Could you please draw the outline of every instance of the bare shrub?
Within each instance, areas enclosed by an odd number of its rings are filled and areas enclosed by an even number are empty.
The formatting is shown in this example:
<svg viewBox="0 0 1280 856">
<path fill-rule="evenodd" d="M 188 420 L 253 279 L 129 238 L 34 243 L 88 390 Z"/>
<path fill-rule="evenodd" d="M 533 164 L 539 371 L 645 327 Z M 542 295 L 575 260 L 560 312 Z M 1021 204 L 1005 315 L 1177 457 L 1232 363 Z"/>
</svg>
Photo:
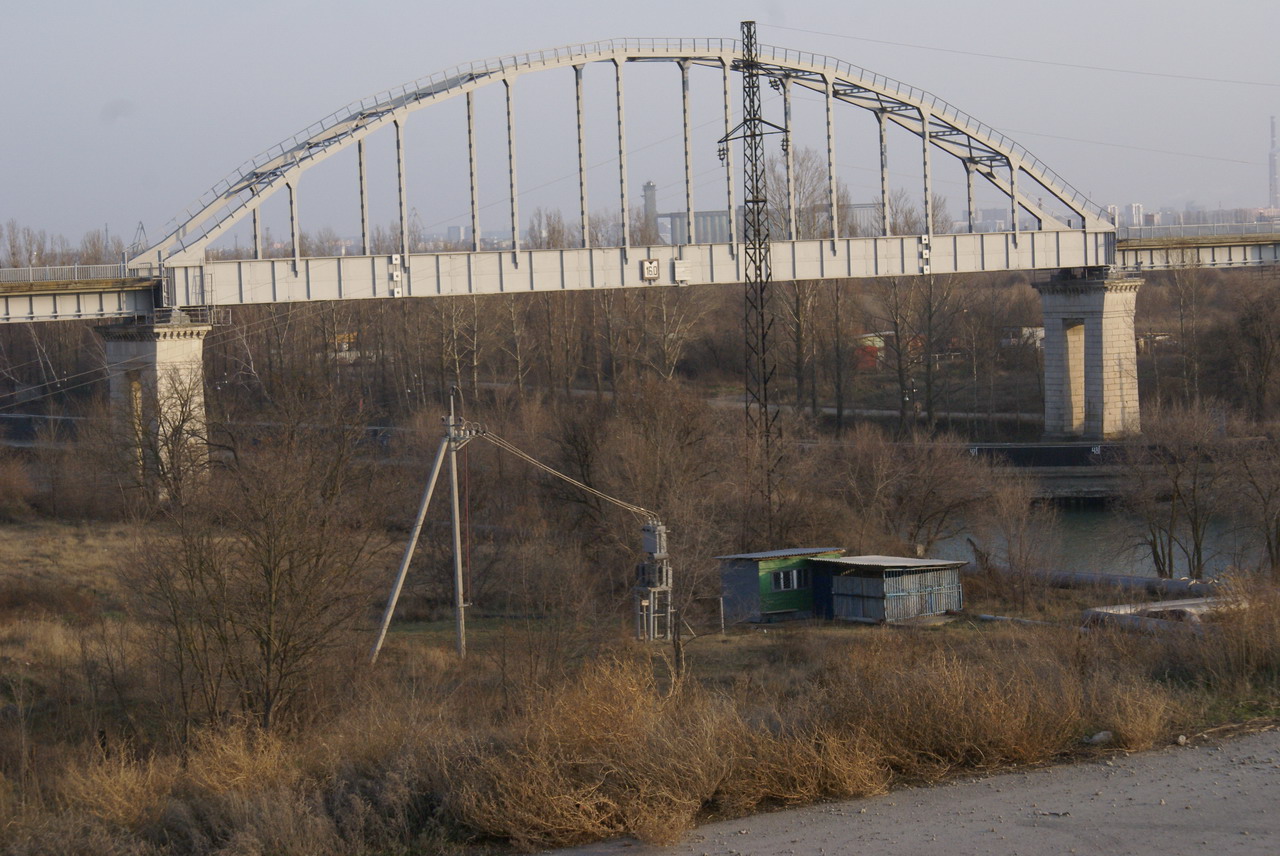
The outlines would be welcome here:
<svg viewBox="0 0 1280 856">
<path fill-rule="evenodd" d="M 733 720 L 732 712 L 691 683 L 678 682 L 664 691 L 645 662 L 615 660 L 587 671 L 572 684 L 544 696 L 519 723 L 519 730 L 494 746 L 476 746 L 473 758 L 460 759 L 449 785 L 445 809 L 458 823 L 477 833 L 506 839 L 521 847 L 545 847 L 628 833 L 650 842 L 669 843 L 691 826 L 698 811 L 712 796 L 731 767 L 718 740 Z"/>
<path fill-rule="evenodd" d="M 1114 737 L 1111 745 L 1128 750 L 1141 750 L 1151 748 L 1167 733 L 1179 707 L 1179 703 L 1170 689 L 1134 675 L 1118 675 L 1104 673 L 1094 675 L 1087 683 L 1089 714 L 1098 725 L 1097 731 L 1110 731 Z"/>
<path fill-rule="evenodd" d="M 716 792 L 714 803 L 719 811 L 732 815 L 745 814 L 764 803 L 791 805 L 809 803 L 824 799 L 844 799 L 881 793 L 888 787 L 889 776 L 877 745 L 857 729 L 832 725 L 826 715 L 808 716 L 788 710 L 787 722 L 779 722 L 776 728 L 742 726 L 725 750 L 731 750 L 735 761 L 733 768 Z"/>
<path fill-rule="evenodd" d="M 61 796 L 69 806 L 113 828 L 136 830 L 158 821 L 165 807 L 168 797 L 180 774 L 180 767 L 178 758 L 136 758 L 124 753 L 110 756 L 99 754 L 67 769 L 58 783 Z"/>
<path fill-rule="evenodd" d="M 1169 637 L 1165 646 L 1166 667 L 1172 675 L 1189 683 L 1229 697 L 1247 695 L 1264 688 L 1275 687 L 1280 678 L 1280 586 L 1260 575 L 1252 576 L 1238 573 L 1226 579 L 1222 595 L 1224 606 L 1209 620 L 1204 635 L 1188 633 Z"/>
<path fill-rule="evenodd" d="M 355 455 L 358 432 L 314 421 L 325 415 L 302 410 L 280 413 L 281 424 L 233 446 L 235 460 L 225 473 L 196 490 L 187 489 L 183 504 L 170 507 L 172 531 L 147 543 L 139 559 L 136 581 L 144 616 L 157 631 L 184 722 L 218 718 L 235 709 L 265 728 L 300 716 L 298 700 L 317 687 L 324 673 L 352 667 L 356 624 L 366 614 L 374 562 L 388 546 L 379 468 Z"/>
</svg>

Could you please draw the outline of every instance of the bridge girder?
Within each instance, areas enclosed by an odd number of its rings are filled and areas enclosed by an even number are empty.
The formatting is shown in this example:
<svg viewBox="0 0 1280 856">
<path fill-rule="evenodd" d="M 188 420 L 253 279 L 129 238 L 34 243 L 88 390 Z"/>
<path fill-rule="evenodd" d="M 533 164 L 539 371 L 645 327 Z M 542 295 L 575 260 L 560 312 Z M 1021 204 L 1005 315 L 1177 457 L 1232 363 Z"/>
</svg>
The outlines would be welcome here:
<svg viewBox="0 0 1280 856">
<path fill-rule="evenodd" d="M 184 212 L 185 218 L 168 230 L 165 237 L 130 260 L 131 267 L 201 261 L 208 246 L 282 187 L 293 189 L 301 173 L 412 112 L 498 82 L 510 84 L 523 75 L 595 62 L 669 62 L 733 70 L 743 61 L 739 42 L 725 39 L 635 39 L 604 41 L 470 63 L 346 106 L 242 165 Z M 928 141 L 929 146 L 959 159 L 1010 198 L 1011 211 L 1026 210 L 1039 221 L 1042 229 L 1063 230 L 1069 228 L 1021 190 L 1016 177 L 1021 172 L 1077 217 L 1083 230 L 1109 229 L 1105 213 L 1018 144 L 928 92 L 829 57 L 787 49 L 760 46 L 763 75 L 805 87 L 831 99 L 875 112 L 902 128 Z M 1008 180 L 998 176 L 991 165 L 1003 162 L 1010 174 Z"/>
</svg>

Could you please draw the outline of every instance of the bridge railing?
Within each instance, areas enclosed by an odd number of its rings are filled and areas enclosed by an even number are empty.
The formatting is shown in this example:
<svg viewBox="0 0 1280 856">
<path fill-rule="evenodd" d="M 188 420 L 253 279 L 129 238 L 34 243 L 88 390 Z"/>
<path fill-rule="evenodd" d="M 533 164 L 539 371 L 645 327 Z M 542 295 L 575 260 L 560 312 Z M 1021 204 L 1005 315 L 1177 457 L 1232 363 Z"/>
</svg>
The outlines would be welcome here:
<svg viewBox="0 0 1280 856">
<path fill-rule="evenodd" d="M 1280 235 L 1280 223 L 1249 223 L 1247 224 L 1211 224 L 1168 226 L 1120 227 L 1116 230 L 1120 240 L 1223 236 L 1246 235 Z"/>
<path fill-rule="evenodd" d="M 125 264 L 98 264 L 96 265 L 75 265 L 16 268 L 0 268 L 0 282 L 9 283 L 76 281 L 135 278 L 138 274 L 127 271 Z"/>
</svg>

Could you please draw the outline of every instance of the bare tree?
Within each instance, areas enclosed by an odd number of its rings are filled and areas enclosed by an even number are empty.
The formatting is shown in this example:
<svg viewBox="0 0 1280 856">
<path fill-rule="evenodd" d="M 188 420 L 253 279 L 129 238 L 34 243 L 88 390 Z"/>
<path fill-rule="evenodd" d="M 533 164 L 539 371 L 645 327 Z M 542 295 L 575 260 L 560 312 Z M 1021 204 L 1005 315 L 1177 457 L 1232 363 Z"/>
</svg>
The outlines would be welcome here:
<svg viewBox="0 0 1280 856">
<path fill-rule="evenodd" d="M 265 729 L 275 727 L 298 713 L 297 704 L 323 670 L 337 667 L 333 655 L 353 643 L 350 634 L 368 609 L 369 570 L 389 541 L 378 520 L 388 490 L 377 482 L 386 475 L 354 455 L 360 432 L 331 419 L 337 407 L 326 413 L 296 403 L 274 410 L 272 426 L 256 425 L 224 434 L 228 465 L 180 507 L 171 507 L 169 519 L 177 540 L 157 539 L 143 547 L 135 588 L 163 641 L 187 716 L 216 717 L 229 708 L 238 709 Z"/>
<path fill-rule="evenodd" d="M 1149 554 L 1158 575 L 1167 578 L 1181 572 L 1194 579 L 1201 579 L 1211 556 L 1207 553 L 1209 523 L 1224 510 L 1227 500 L 1228 467 L 1219 465 L 1225 446 L 1226 416 L 1202 406 L 1168 406 L 1143 414 L 1144 442 L 1126 448 L 1122 502 L 1140 523 L 1139 541 Z"/>
<path fill-rule="evenodd" d="M 1219 339 L 1225 342 L 1235 380 L 1238 384 L 1249 417 L 1255 421 L 1267 420 L 1273 414 L 1277 383 L 1280 379 L 1280 291 L 1273 280 L 1253 284 L 1237 283 L 1232 293 L 1236 307 L 1236 316 L 1230 324 L 1219 329 Z"/>
<path fill-rule="evenodd" d="M 1018 607 L 1026 608 L 1033 595 L 1045 593 L 1044 583 L 1037 583 L 1036 571 L 1043 568 L 1050 551 L 1049 533 L 1053 531 L 1054 510 L 1051 506 L 1037 501 L 1035 481 L 1024 475 L 1005 470 L 998 473 L 974 528 L 987 543 L 986 556 L 997 564 Z"/>
<path fill-rule="evenodd" d="M 876 430 L 862 429 L 851 444 L 846 481 L 848 502 L 862 514 L 877 520 L 883 533 L 895 537 L 918 556 L 924 556 L 940 541 L 957 535 L 966 527 L 969 513 L 979 511 L 990 492 L 991 472 L 989 465 L 968 453 L 961 444 L 943 442 L 914 433 L 898 443 L 892 443 Z"/>
</svg>

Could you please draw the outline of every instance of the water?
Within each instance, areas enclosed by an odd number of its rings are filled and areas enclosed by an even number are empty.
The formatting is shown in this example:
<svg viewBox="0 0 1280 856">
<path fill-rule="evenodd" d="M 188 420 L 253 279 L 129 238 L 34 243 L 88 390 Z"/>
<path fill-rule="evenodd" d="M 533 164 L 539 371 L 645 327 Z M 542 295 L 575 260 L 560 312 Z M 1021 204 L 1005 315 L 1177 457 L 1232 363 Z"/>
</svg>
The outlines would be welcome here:
<svg viewBox="0 0 1280 856">
<path fill-rule="evenodd" d="M 1055 519 L 1042 528 L 1037 535 L 1044 547 L 1045 569 L 1052 570 L 1156 577 L 1156 571 L 1147 548 L 1136 542 L 1142 528 L 1138 520 L 1115 508 L 1099 506 L 1095 507 L 1067 507 L 1058 509 Z M 1230 520 L 1211 523 L 1207 537 L 1207 576 L 1213 576 L 1231 567 L 1256 563 L 1258 551 L 1249 546 Z M 963 535 L 939 544 L 932 552 L 940 558 L 972 560 L 972 550 Z M 1175 576 L 1183 576 L 1181 569 Z"/>
</svg>

